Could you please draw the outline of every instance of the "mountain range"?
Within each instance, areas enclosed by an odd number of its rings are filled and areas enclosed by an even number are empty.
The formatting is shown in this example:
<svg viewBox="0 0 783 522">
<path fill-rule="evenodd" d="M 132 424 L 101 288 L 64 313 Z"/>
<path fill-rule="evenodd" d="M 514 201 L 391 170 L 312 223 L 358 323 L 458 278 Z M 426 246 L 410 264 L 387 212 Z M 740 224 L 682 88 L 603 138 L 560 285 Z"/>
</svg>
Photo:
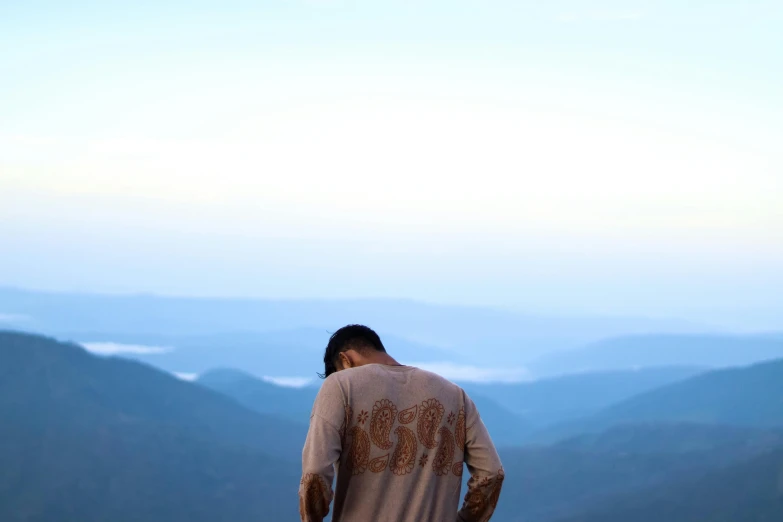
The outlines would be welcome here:
<svg viewBox="0 0 783 522">
<path fill-rule="evenodd" d="M 141 362 L 93 355 L 77 345 L 25 333 L 0 332 L 0 503 L 0 520 L 13 522 L 98 521 L 145 522 L 296 520 L 296 492 L 299 476 L 299 457 L 306 426 L 305 415 L 318 388 L 286 389 L 233 370 L 208 371 L 196 382 L 187 382 Z M 706 520 L 760 522 L 781 519 L 783 472 L 783 360 L 744 367 L 711 371 L 684 369 L 680 380 L 669 374 L 658 386 L 624 397 L 577 422 L 585 425 L 559 433 L 552 443 L 520 444 L 526 437 L 513 438 L 500 450 L 507 478 L 494 522 L 590 522 L 624 520 L 691 522 Z M 490 418 L 493 404 L 503 416 L 516 415 L 490 396 L 479 407 L 493 433 L 503 428 Z M 572 377 L 542 384 L 558 400 L 558 385 L 574 391 Z M 522 417 L 516 431 L 524 434 L 531 428 Z"/>
<path fill-rule="evenodd" d="M 507 409 L 524 418 L 533 425 L 540 427 L 593 414 L 613 404 L 638 394 L 670 384 L 698 374 L 707 369 L 696 367 L 652 367 L 632 370 L 623 370 L 583 373 L 544 378 L 528 382 L 510 383 L 477 383 L 463 382 L 459 383 L 472 395 L 485 396 L 491 398 Z"/>
<path fill-rule="evenodd" d="M 668 333 L 610 337 L 577 349 L 555 352 L 544 355 L 528 363 L 528 367 L 533 373 L 540 375 L 634 369 L 669 365 L 723 367 L 744 365 L 783 357 L 783 334 L 734 335 L 730 334 L 700 334 L 676 335 Z"/>
</svg>

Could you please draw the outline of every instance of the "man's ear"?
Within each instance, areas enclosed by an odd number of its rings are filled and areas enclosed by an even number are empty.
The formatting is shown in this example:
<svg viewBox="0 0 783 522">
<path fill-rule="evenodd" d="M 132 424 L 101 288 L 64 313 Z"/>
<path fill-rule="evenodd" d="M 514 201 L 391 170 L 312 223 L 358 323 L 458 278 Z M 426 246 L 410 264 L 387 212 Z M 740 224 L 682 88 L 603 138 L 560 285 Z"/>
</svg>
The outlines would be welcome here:
<svg viewBox="0 0 783 522">
<path fill-rule="evenodd" d="M 345 352 L 340 352 L 339 356 L 342 367 L 345 369 L 354 367 L 355 362 L 349 353 Z"/>
</svg>

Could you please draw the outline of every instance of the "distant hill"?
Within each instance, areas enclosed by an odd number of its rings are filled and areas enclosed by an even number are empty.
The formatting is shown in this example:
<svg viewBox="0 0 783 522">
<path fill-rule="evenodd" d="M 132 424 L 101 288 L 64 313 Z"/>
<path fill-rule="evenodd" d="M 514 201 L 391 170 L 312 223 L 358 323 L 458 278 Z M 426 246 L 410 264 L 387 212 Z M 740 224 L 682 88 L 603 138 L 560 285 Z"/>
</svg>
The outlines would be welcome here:
<svg viewBox="0 0 783 522">
<path fill-rule="evenodd" d="M 276 414 L 304 424 L 308 423 L 313 404 L 319 388 L 315 386 L 299 388 L 285 387 L 264 381 L 239 370 L 223 369 L 218 369 L 207 372 L 199 377 L 196 382 L 235 399 L 240 403 L 253 410 L 267 414 Z"/>
<path fill-rule="evenodd" d="M 779 448 L 736 465 L 682 481 L 668 481 L 651 488 L 614 498 L 603 506 L 589 510 L 579 515 L 563 518 L 560 522 L 703 522 L 769 522 L 783 520 L 783 448 Z"/>
<path fill-rule="evenodd" d="M 463 387 L 471 393 L 479 394 L 492 399 L 502 406 L 526 419 L 529 423 L 539 426 L 570 420 L 589 415 L 609 406 L 638 394 L 691 377 L 703 371 L 703 369 L 694 367 L 662 367 L 633 370 L 577 374 L 519 383 L 460 383 Z"/>
<path fill-rule="evenodd" d="M 627 336 L 605 339 L 578 349 L 547 354 L 529 363 L 529 368 L 537 375 L 553 375 L 578 372 L 593 372 L 611 370 L 622 370 L 658 366 L 725 367 L 745 365 L 783 357 L 783 334 L 751 335 L 744 336 L 728 335 L 687 335 L 657 334 Z"/>
<path fill-rule="evenodd" d="M 293 520 L 296 516 L 297 465 L 304 435 L 303 426 L 280 417 L 260 415 L 211 390 L 175 378 L 137 362 L 93 356 L 77 346 L 38 336 L 0 331 L 0 521 L 20 521 L 144 522 Z"/>
<path fill-rule="evenodd" d="M 438 305 L 406 300 L 377 299 L 324 301 L 310 300 L 272 300 L 162 297 L 151 295 L 108 295 L 53 293 L 0 288 L 0 314 L 21 318 L 13 326 L 80 340 L 82 334 L 140 334 L 196 336 L 234 332 L 248 333 L 313 328 L 323 331 L 333 331 L 348 323 L 366 323 L 384 336 L 393 335 L 423 345 L 447 348 L 460 357 L 474 357 L 480 349 L 487 364 L 519 365 L 550 351 L 578 347 L 607 337 L 628 334 L 663 332 L 698 332 L 710 328 L 675 319 L 668 320 L 627 317 L 566 317 L 533 315 L 482 307 Z M 233 365 L 228 360 L 220 366 Z"/>
<path fill-rule="evenodd" d="M 546 430 L 536 435 L 537 440 L 553 440 L 586 432 L 598 432 L 612 426 L 644 422 L 683 422 L 708 423 L 770 428 L 783 426 L 783 359 L 745 367 L 711 371 L 628 399 L 581 420 L 563 424 Z"/>
<path fill-rule="evenodd" d="M 521 446 L 526 442 L 525 435 L 532 431 L 534 425 L 502 406 L 492 399 L 481 395 L 473 394 L 469 394 L 476 406 L 484 423 L 489 431 L 495 445 L 500 447 L 505 446 Z"/>
<path fill-rule="evenodd" d="M 749 455 L 774 448 L 783 443 L 783 428 L 770 430 L 726 425 L 682 423 L 660 423 L 626 424 L 613 427 L 601 433 L 584 434 L 559 442 L 551 447 L 577 451 L 597 453 L 644 454 L 650 455 L 661 454 L 678 454 L 711 451 L 719 451 L 733 459 L 738 455 Z"/>
<path fill-rule="evenodd" d="M 318 387 L 293 388 L 280 386 L 263 381 L 241 371 L 224 369 L 211 371 L 198 378 L 198 383 L 230 396 L 242 404 L 258 412 L 269 414 L 278 414 L 299 422 L 308 422 L 314 399 L 318 391 Z M 515 414 L 499 405 L 496 401 L 481 395 L 471 395 L 479 410 L 482 418 L 490 431 L 496 445 L 522 445 L 523 435 L 533 429 L 530 424 Z"/>
</svg>

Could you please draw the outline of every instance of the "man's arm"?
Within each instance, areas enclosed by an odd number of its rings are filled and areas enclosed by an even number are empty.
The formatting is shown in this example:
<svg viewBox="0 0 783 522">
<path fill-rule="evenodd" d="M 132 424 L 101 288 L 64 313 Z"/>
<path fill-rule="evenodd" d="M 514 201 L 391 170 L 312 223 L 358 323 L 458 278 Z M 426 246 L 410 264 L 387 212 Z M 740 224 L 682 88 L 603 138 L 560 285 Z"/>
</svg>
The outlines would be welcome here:
<svg viewBox="0 0 783 522">
<path fill-rule="evenodd" d="M 303 472 L 299 490 L 300 517 L 302 522 L 320 522 L 327 516 L 333 495 L 332 484 L 334 473 L 334 465 L 340 457 L 342 446 L 341 431 L 346 412 L 341 391 L 334 380 L 326 379 L 315 401 L 310 420 L 310 424 L 302 455 L 302 464 Z"/>
<path fill-rule="evenodd" d="M 458 514 L 458 522 L 484 522 L 489 521 L 497 505 L 505 474 L 499 457 L 489 434 L 473 402 L 465 395 L 466 436 L 465 441 L 465 455 L 464 459 L 471 477 L 468 482 L 468 489 L 463 507 Z"/>
</svg>

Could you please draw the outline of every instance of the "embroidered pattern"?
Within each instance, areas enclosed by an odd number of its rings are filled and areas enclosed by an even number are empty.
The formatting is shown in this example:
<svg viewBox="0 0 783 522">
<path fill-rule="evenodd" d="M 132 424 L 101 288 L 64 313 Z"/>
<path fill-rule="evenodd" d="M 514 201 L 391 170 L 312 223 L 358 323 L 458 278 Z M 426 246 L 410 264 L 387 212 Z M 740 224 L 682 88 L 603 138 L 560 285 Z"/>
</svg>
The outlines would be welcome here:
<svg viewBox="0 0 783 522">
<path fill-rule="evenodd" d="M 340 435 L 343 446 L 345 446 L 345 442 L 347 437 L 353 415 L 353 409 L 348 405 L 344 405 L 344 416 L 343 421 L 338 431 Z"/>
<path fill-rule="evenodd" d="M 363 410 L 362 410 L 357 418 L 358 422 L 364 425 L 368 417 L 368 412 Z"/>
<path fill-rule="evenodd" d="M 411 407 L 403 410 L 399 412 L 398 419 L 401 424 L 408 424 L 412 422 L 416 418 L 418 410 L 418 404 Z"/>
<path fill-rule="evenodd" d="M 503 468 L 500 468 L 494 483 L 492 492 L 489 498 L 489 503 L 493 510 L 495 509 L 498 503 L 500 494 L 505 476 Z"/>
<path fill-rule="evenodd" d="M 468 483 L 468 490 L 463 508 L 474 516 L 491 515 L 497 505 L 505 476 L 503 468 L 500 468 L 493 480 L 491 477 L 483 477 L 480 479 L 471 479 Z"/>
<path fill-rule="evenodd" d="M 466 420 L 464 408 L 461 408 L 458 413 L 455 428 L 455 439 L 458 450 L 464 452 L 466 441 Z"/>
<path fill-rule="evenodd" d="M 440 440 L 437 452 L 433 462 L 433 469 L 437 476 L 442 476 L 447 474 L 450 472 L 454 455 L 454 438 L 449 429 L 444 426 L 439 430 Z"/>
<path fill-rule="evenodd" d="M 366 432 L 360 426 L 355 426 L 350 430 L 351 438 L 351 444 L 347 454 L 346 466 L 351 475 L 357 475 L 365 472 L 368 464 L 370 449 L 370 441 Z"/>
<path fill-rule="evenodd" d="M 370 471 L 374 473 L 378 473 L 383 472 L 386 468 L 389 461 L 389 453 L 381 457 L 378 457 L 370 461 L 369 466 Z"/>
<path fill-rule="evenodd" d="M 389 438 L 393 425 L 397 415 L 397 407 L 390 401 L 386 399 L 376 402 L 373 407 L 372 416 L 370 427 L 370 435 L 373 442 L 381 449 L 390 449 L 393 444 Z"/>
<path fill-rule="evenodd" d="M 486 503 L 484 495 L 478 488 L 474 489 L 469 489 L 469 490 L 466 496 L 463 508 L 471 514 L 471 515 L 476 516 L 483 512 Z"/>
<path fill-rule="evenodd" d="M 447 425 L 440 426 L 444 419 L 445 408 L 437 399 L 431 398 L 411 407 L 399 411 L 394 403 L 387 399 L 378 400 L 374 404 L 371 413 L 362 409 L 356 417 L 356 424 L 352 424 L 353 409 L 346 404 L 344 419 L 340 431 L 344 441 L 343 447 L 347 449 L 344 458 L 344 466 L 351 475 L 363 474 L 368 468 L 374 473 L 381 473 L 388 469 L 399 476 L 411 473 L 417 464 L 424 469 L 430 462 L 428 451 L 416 458 L 420 442 L 425 449 L 436 450 L 431 461 L 433 472 L 438 476 L 452 474 L 460 478 L 463 474 L 463 461 L 454 462 L 456 456 L 465 449 L 466 437 L 466 415 L 463 407 L 458 412 L 450 411 L 446 420 Z M 400 421 L 394 432 L 398 440 L 394 451 L 370 460 L 372 445 L 388 450 L 395 446 L 389 438 L 396 421 Z M 485 490 L 489 485 L 487 477 L 476 483 L 478 489 Z M 417 421 L 415 431 L 403 425 Z M 488 502 L 488 492 L 484 491 L 483 502 Z M 368 430 L 361 427 L 369 420 Z M 453 433 L 448 425 L 454 425 Z"/>
<path fill-rule="evenodd" d="M 433 398 L 422 402 L 420 409 L 417 430 L 419 439 L 426 448 L 433 449 L 437 446 L 436 439 L 436 433 L 443 417 L 444 413 L 444 407 L 438 400 Z"/>
<path fill-rule="evenodd" d="M 393 453 L 390 466 L 391 471 L 396 475 L 404 475 L 412 472 L 415 464 L 417 449 L 417 444 L 416 437 L 413 431 L 403 426 L 398 426 L 395 430 L 398 440 L 397 445 Z"/>
<path fill-rule="evenodd" d="M 306 520 L 308 515 L 314 515 L 321 518 L 326 516 L 329 511 L 330 494 L 328 489 L 322 478 L 317 474 L 306 474 L 301 481 L 300 501 L 299 505 L 301 520 Z"/>
</svg>

